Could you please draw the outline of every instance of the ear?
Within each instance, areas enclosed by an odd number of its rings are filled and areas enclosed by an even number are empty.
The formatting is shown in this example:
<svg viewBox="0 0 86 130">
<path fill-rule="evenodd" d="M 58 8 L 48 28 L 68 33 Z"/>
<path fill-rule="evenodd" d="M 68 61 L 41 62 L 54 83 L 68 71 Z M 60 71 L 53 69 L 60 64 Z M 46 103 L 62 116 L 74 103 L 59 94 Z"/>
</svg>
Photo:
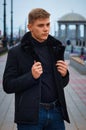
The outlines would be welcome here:
<svg viewBox="0 0 86 130">
<path fill-rule="evenodd" d="M 28 24 L 27 26 L 28 30 L 32 31 L 32 24 Z"/>
</svg>

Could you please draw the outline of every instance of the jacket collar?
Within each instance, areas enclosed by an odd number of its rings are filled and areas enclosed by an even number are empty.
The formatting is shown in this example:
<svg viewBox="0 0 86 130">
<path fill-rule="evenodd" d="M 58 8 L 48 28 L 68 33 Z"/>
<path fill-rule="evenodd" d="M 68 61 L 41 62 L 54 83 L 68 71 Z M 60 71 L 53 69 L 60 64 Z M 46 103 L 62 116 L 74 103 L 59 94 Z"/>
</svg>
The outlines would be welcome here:
<svg viewBox="0 0 86 130">
<path fill-rule="evenodd" d="M 50 51 L 50 53 L 53 53 L 55 58 L 55 61 L 61 57 L 62 57 L 62 53 L 60 53 L 64 51 L 64 47 L 63 47 L 61 42 L 58 40 L 54 38 L 50 35 L 49 35 L 47 39 L 46 45 L 47 45 Z M 37 61 L 41 61 L 40 60 L 38 56 L 35 52 L 34 47 L 32 43 L 32 39 L 31 32 L 27 32 L 23 37 L 21 41 L 21 47 L 27 54 L 31 54 L 35 60 L 36 59 Z"/>
<path fill-rule="evenodd" d="M 32 46 L 31 41 L 31 33 L 29 32 L 27 32 L 23 37 L 21 41 L 21 47 L 24 49 Z"/>
<path fill-rule="evenodd" d="M 27 32 L 23 37 L 21 41 L 21 47 L 24 48 L 29 48 L 27 49 L 32 48 L 33 48 L 33 46 L 31 38 L 32 36 L 31 37 L 31 32 Z M 58 40 L 54 38 L 50 35 L 49 34 L 47 41 L 47 45 L 52 46 L 56 46 L 61 47 L 61 42 Z"/>
</svg>

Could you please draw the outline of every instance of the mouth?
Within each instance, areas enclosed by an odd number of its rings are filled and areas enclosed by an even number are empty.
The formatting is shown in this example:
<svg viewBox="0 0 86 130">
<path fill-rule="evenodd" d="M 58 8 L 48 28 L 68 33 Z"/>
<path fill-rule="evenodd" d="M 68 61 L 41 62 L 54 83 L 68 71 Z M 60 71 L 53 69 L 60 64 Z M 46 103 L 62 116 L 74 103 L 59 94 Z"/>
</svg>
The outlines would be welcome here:
<svg viewBox="0 0 86 130">
<path fill-rule="evenodd" d="M 48 33 L 44 33 L 46 34 L 43 34 L 43 36 L 48 36 Z"/>
</svg>

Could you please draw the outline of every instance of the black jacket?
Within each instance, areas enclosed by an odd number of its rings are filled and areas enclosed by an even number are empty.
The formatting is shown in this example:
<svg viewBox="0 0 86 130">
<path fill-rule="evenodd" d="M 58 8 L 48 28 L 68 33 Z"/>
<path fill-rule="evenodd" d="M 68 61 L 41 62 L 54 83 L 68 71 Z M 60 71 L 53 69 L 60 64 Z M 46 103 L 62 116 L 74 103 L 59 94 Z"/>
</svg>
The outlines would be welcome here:
<svg viewBox="0 0 86 130">
<path fill-rule="evenodd" d="M 5 69 L 3 77 L 3 88 L 6 93 L 15 93 L 15 122 L 18 123 L 30 123 L 34 124 L 37 123 L 38 119 L 39 106 L 41 95 L 41 89 L 40 85 L 41 81 L 39 77 L 39 79 L 34 79 L 31 73 L 31 68 L 34 62 L 34 60 L 39 61 L 40 61 L 39 57 L 38 56 L 35 52 L 33 47 L 31 43 L 31 33 L 29 32 L 27 32 L 22 39 L 20 44 L 17 46 L 9 50 Z M 63 56 L 61 55 L 62 47 L 61 42 L 55 39 L 51 36 L 49 34 L 47 41 L 47 45 L 49 49 L 51 58 L 52 58 L 53 68 L 54 73 L 55 81 L 58 87 L 58 94 L 60 103 L 61 103 L 63 115 L 63 119 L 69 122 L 69 119 L 66 107 L 64 92 L 63 88 L 68 84 L 69 80 L 69 73 L 64 77 L 61 76 L 59 72 L 58 74 L 56 67 L 55 68 L 55 63 L 59 58 L 60 56 L 60 59 L 63 59 Z"/>
</svg>

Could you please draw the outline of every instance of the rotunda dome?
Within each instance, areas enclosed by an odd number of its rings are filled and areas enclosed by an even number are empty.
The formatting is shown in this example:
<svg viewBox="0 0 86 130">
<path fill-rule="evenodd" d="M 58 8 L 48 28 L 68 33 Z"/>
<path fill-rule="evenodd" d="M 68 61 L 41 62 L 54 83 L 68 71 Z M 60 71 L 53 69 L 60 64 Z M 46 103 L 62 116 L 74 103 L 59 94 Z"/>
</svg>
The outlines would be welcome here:
<svg viewBox="0 0 86 130">
<path fill-rule="evenodd" d="M 79 14 L 72 12 L 73 13 L 69 13 L 61 17 L 58 21 L 86 21 L 86 18 Z"/>
</svg>

